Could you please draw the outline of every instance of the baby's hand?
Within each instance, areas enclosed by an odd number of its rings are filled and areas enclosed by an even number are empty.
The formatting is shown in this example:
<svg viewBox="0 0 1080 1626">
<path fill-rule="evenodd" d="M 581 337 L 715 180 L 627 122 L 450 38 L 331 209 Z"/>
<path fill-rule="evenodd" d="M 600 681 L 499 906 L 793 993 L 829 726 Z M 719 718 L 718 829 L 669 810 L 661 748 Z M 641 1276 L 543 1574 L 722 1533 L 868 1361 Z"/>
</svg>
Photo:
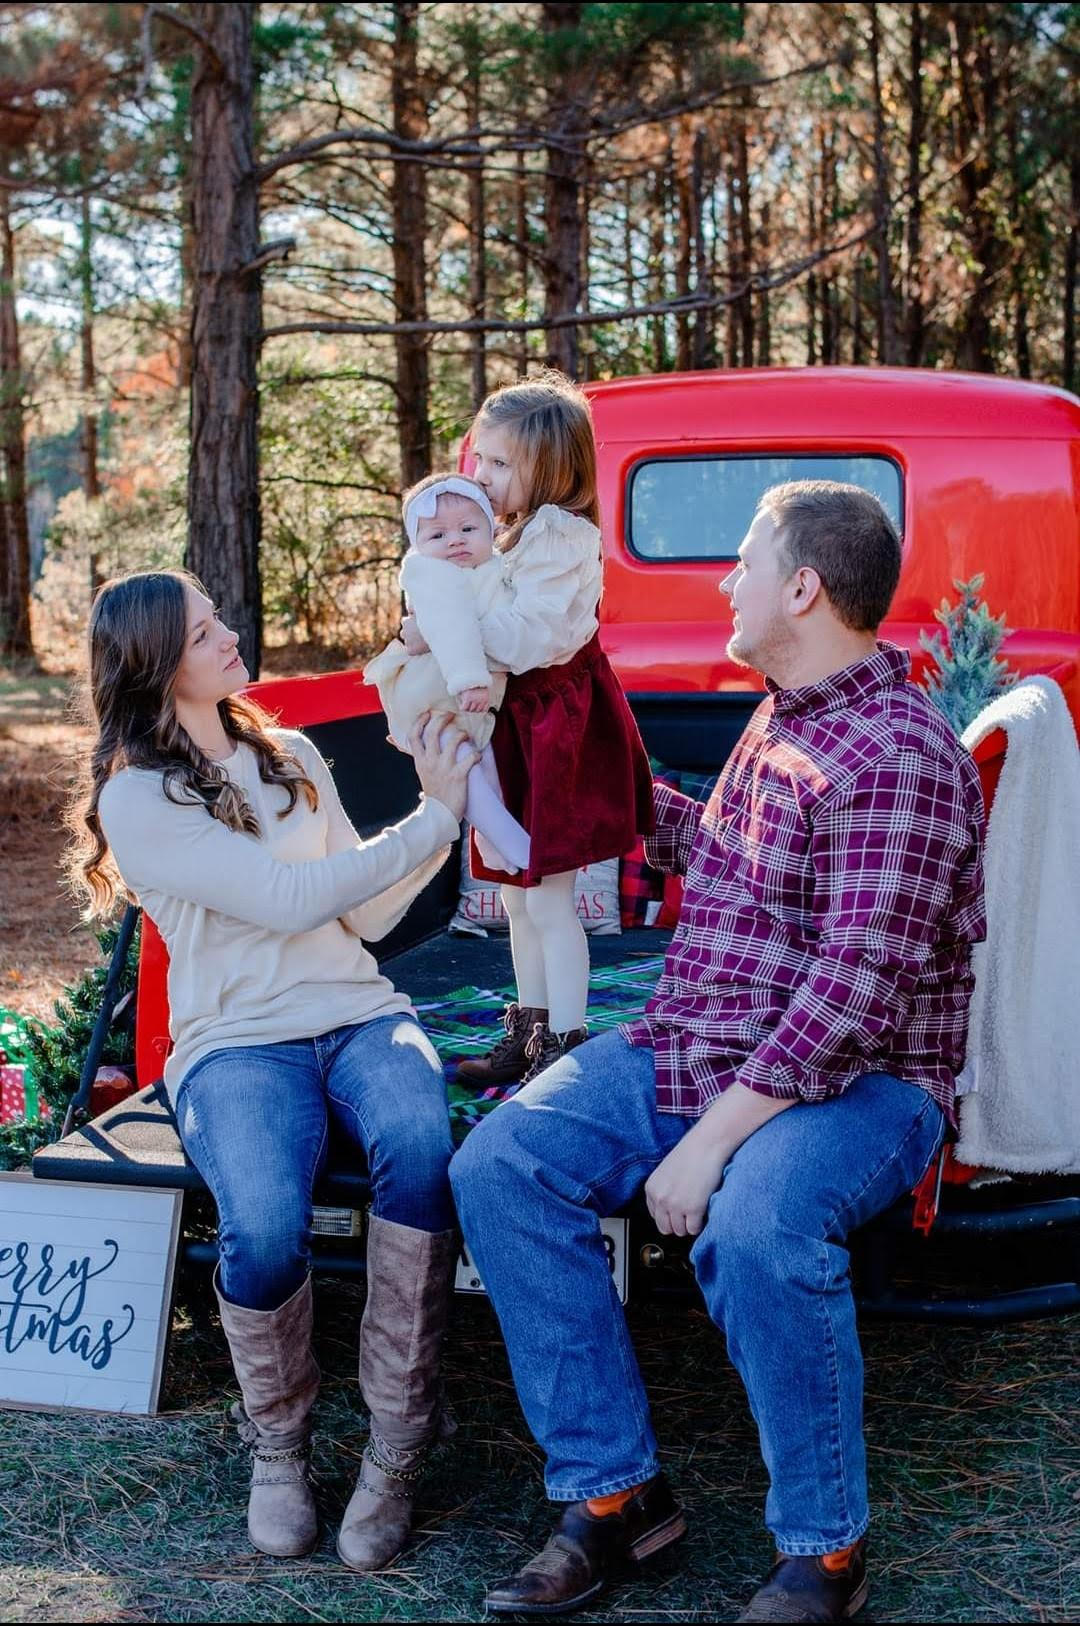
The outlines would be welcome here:
<svg viewBox="0 0 1080 1626">
<path fill-rule="evenodd" d="M 403 618 L 401 629 L 401 637 L 407 653 L 411 656 L 429 652 L 429 646 L 420 632 L 414 615 L 410 613 Z"/>
<path fill-rule="evenodd" d="M 483 712 L 489 709 L 491 701 L 491 691 L 489 686 L 477 686 L 462 691 L 458 697 L 459 708 L 464 711 L 472 713 Z"/>
</svg>

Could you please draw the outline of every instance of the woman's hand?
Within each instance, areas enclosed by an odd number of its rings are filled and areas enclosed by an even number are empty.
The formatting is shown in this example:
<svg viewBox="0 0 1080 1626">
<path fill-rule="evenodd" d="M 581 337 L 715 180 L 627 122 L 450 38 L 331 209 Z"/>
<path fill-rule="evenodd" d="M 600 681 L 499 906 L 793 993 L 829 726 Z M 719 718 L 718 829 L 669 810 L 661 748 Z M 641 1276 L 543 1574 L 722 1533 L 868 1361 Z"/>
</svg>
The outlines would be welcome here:
<svg viewBox="0 0 1080 1626">
<path fill-rule="evenodd" d="M 415 615 L 410 613 L 403 618 L 401 629 L 401 638 L 407 653 L 411 656 L 430 652 L 430 647 L 423 637 L 419 630 Z"/>
<path fill-rule="evenodd" d="M 491 691 L 489 685 L 471 687 L 462 691 L 457 697 L 460 709 L 469 713 L 478 713 L 487 711 L 491 703 Z"/>
<path fill-rule="evenodd" d="M 454 724 L 448 713 L 427 713 L 419 721 L 410 738 L 410 747 L 423 793 L 444 803 L 460 821 L 465 811 L 467 777 L 470 769 L 480 758 L 474 749 L 458 751 L 465 739 L 463 731 Z"/>
</svg>

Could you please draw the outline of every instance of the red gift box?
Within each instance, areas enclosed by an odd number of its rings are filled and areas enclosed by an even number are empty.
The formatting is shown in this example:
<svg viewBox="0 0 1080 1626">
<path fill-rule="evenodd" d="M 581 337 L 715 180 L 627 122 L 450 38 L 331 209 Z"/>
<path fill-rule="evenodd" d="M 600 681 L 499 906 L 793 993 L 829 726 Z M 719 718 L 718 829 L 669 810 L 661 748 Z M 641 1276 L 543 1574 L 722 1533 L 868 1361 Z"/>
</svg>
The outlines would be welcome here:
<svg viewBox="0 0 1080 1626">
<path fill-rule="evenodd" d="M 20 1122 L 25 1118 L 25 1066 L 14 1064 L 2 1064 L 0 1068 L 0 1124 Z"/>
</svg>

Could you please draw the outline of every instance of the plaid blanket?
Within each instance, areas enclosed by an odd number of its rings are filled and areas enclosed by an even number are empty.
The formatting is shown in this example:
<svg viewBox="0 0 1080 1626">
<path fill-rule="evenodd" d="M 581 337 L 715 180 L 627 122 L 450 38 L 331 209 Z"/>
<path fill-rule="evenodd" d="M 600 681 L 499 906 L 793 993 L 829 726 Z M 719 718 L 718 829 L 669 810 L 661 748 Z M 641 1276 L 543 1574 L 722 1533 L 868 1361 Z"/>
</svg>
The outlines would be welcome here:
<svg viewBox="0 0 1080 1626">
<path fill-rule="evenodd" d="M 415 1002 L 419 1017 L 435 1046 L 446 1071 L 450 1118 L 455 1138 L 459 1143 L 474 1125 L 501 1102 L 513 1096 L 521 1086 L 515 1083 L 478 1090 L 455 1080 L 456 1063 L 466 1057 L 485 1053 L 499 1034 L 504 1006 L 516 996 L 512 986 L 489 990 L 466 985 L 439 1001 Z M 647 953 L 631 955 L 625 962 L 593 971 L 590 977 L 587 1022 L 593 1035 L 640 1015 L 663 970 L 663 955 Z"/>
</svg>

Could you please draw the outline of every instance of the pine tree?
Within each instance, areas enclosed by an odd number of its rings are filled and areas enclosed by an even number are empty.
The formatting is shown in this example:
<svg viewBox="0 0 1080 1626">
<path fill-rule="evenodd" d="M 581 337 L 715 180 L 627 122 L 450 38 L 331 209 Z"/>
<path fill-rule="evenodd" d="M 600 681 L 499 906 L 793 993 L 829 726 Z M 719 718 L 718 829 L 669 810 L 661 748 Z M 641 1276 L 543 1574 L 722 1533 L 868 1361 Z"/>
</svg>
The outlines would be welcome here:
<svg viewBox="0 0 1080 1626">
<path fill-rule="evenodd" d="M 925 681 L 926 692 L 959 736 L 987 704 L 1012 684 L 1017 676 L 996 653 L 1008 632 L 1004 616 L 993 617 L 979 595 L 984 581 L 982 573 L 965 582 L 956 579 L 953 584 L 960 596 L 954 605 L 946 598 L 934 616 L 944 629 L 944 634 L 920 634 L 921 645 L 932 656 L 938 670 L 929 669 Z"/>
<path fill-rule="evenodd" d="M 70 1099 L 75 1093 L 101 1003 L 103 990 L 119 928 L 113 925 L 97 934 L 104 962 L 83 975 L 55 1004 L 56 1023 L 26 1022 L 19 1060 L 23 1061 L 37 1088 L 38 1099 L 48 1105 L 52 1117 L 0 1126 L 0 1169 L 19 1167 L 27 1163 L 35 1150 L 56 1138 Z M 100 1064 L 126 1067 L 134 1061 L 133 1024 L 115 1020 L 107 1035 Z M 139 935 L 137 931 L 129 950 L 118 993 L 117 1005 L 135 989 L 139 948 Z"/>
</svg>

